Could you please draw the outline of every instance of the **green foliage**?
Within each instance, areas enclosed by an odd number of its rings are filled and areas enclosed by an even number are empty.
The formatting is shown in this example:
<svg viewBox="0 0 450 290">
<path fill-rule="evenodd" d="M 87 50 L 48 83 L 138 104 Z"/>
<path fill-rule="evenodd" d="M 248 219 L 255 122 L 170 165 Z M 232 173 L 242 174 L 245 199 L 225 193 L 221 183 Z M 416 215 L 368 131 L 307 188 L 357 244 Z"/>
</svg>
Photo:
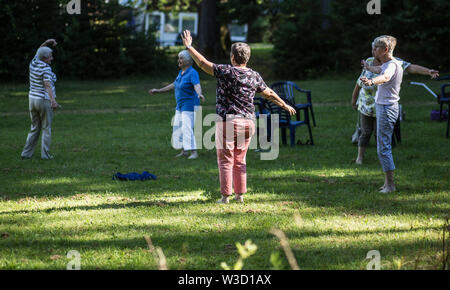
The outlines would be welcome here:
<svg viewBox="0 0 450 290">
<path fill-rule="evenodd" d="M 272 264 L 273 268 L 273 270 L 282 270 L 283 268 L 283 261 L 281 253 L 278 251 L 276 252 L 272 252 L 270 256 L 270 263 Z"/>
<path fill-rule="evenodd" d="M 247 240 L 244 245 L 240 244 L 239 241 L 236 245 L 237 249 L 240 256 L 235 264 L 233 268 L 233 270 L 242 270 L 244 265 L 244 260 L 255 254 L 258 248 L 255 244 L 253 244 L 251 240 Z M 231 267 L 228 266 L 227 263 L 223 262 L 222 261 L 221 266 L 224 270 L 231 270 Z"/>
<path fill-rule="evenodd" d="M 91 0 L 82 2 L 82 15 L 69 15 L 58 0 L 29 0 L 27 1 L 8 1 L 0 7 L 0 21 L 6 25 L 0 26 L 0 31 L 5 40 L 0 46 L 7 53 L 8 57 L 2 56 L 0 60 L 0 79 L 5 80 L 27 79 L 28 65 L 40 44 L 48 38 L 56 38 L 58 45 L 54 50 L 55 61 L 54 66 L 58 77 L 95 78 L 118 77 L 133 74 L 149 74 L 164 70 L 167 66 L 167 60 L 163 51 L 157 47 L 154 35 L 145 35 L 141 33 L 135 33 L 133 28 L 126 23 L 132 13 L 130 9 L 121 5 L 116 1 Z"/>
<path fill-rule="evenodd" d="M 432 0 L 416 1 L 412 0 L 392 1 L 382 1 L 381 15 L 368 15 L 366 9 L 368 1 L 363 0 L 359 1 L 347 0 L 331 1 L 331 9 L 329 14 L 323 13 L 321 1 L 309 0 L 285 0 L 280 5 L 280 12 L 276 17 L 276 27 L 274 36 L 275 54 L 277 65 L 276 71 L 280 76 L 292 78 L 303 78 L 307 76 L 316 76 L 327 71 L 342 71 L 357 70 L 359 66 L 359 60 L 371 55 L 370 44 L 376 36 L 387 34 L 397 37 L 398 45 L 394 54 L 411 62 L 446 71 L 450 65 L 450 57 L 447 46 L 450 29 L 448 25 L 448 12 L 450 8 L 450 2 L 443 0 Z"/>
<path fill-rule="evenodd" d="M 274 55 L 277 60 L 277 64 L 276 69 L 277 75 L 289 76 L 291 78 L 295 78 L 300 77 L 312 69 L 322 71 L 328 69 L 329 64 L 322 61 L 330 48 L 322 41 L 327 38 L 319 33 L 322 21 L 320 15 L 320 2 L 315 0 L 287 1 L 283 2 L 279 16 L 278 24 L 273 36 L 274 46 L 275 46 Z M 319 67 L 317 64 L 323 64 Z"/>
</svg>

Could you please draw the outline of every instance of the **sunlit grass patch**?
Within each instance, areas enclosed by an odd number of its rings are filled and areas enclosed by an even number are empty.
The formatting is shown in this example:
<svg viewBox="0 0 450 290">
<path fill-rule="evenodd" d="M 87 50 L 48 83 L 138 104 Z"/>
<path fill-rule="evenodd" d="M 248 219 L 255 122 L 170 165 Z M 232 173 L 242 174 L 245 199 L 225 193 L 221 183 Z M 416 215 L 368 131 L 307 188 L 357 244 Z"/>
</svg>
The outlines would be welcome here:
<svg viewBox="0 0 450 290">
<path fill-rule="evenodd" d="M 271 256 L 278 253 L 281 260 L 280 269 L 290 269 L 277 238 L 270 231 L 275 228 L 284 232 L 301 269 L 365 269 L 368 262 L 366 255 L 369 250 L 380 250 L 382 269 L 439 269 L 442 261 L 442 230 L 444 219 L 450 212 L 449 157 L 444 154 L 448 140 L 444 138 L 445 123 L 429 122 L 429 112 L 437 106 L 406 85 L 402 101 L 408 117 L 402 124 L 403 142 L 394 149 L 398 192 L 387 195 L 378 194 L 378 189 L 384 182 L 373 140 L 367 150 L 365 164 L 361 166 L 354 165 L 357 148 L 349 142 L 354 129 L 355 113 L 349 106 L 349 96 L 354 85 L 354 79 L 337 80 L 333 79 L 297 81 L 302 87 L 312 90 L 318 126 L 313 129 L 316 146 L 280 147 L 279 157 L 272 161 L 261 161 L 259 153 L 250 150 L 247 155 L 248 189 L 244 203 L 216 204 L 220 196 L 216 151 L 199 150 L 199 160 L 177 159 L 170 143 L 171 130 L 170 121 L 174 113 L 175 103 L 173 93 L 149 96 L 148 89 L 170 83 L 177 73 L 161 79 L 134 79 L 109 82 L 88 82 L 62 81 L 58 83 L 58 98 L 65 107 L 54 115 L 52 150 L 56 157 L 51 162 L 40 160 L 38 147 L 33 160 L 20 160 L 20 154 L 29 126 L 25 85 L 5 85 L 0 88 L 0 95 L 10 94 L 3 102 L 0 141 L 0 269 L 65 269 L 68 262 L 67 253 L 73 249 L 81 253 L 81 269 L 158 269 L 157 262 L 149 251 L 144 236 L 150 236 L 154 245 L 163 249 L 169 269 L 221 269 L 221 262 L 233 265 L 238 257 L 235 245 L 250 240 L 258 247 L 256 253 L 245 260 L 244 269 L 272 269 Z M 158 176 L 156 180 L 129 182 L 116 181 L 111 178 L 117 172 L 140 172 L 144 169 Z M 214 112 L 215 80 L 202 75 L 202 84 L 208 100 L 203 108 L 205 114 Z M 303 142 L 307 135 L 306 128 L 298 128 L 297 135 Z"/>
</svg>

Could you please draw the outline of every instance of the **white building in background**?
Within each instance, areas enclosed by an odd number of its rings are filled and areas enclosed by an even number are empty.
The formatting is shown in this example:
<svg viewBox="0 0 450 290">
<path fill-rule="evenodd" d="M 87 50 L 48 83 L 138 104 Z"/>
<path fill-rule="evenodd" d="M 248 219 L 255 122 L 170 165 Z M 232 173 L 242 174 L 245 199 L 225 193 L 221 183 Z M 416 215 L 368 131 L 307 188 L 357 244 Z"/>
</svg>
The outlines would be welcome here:
<svg viewBox="0 0 450 290">
<path fill-rule="evenodd" d="M 190 30 L 193 35 L 197 35 L 199 19 L 197 12 L 181 12 L 177 14 L 160 12 L 160 11 L 147 12 L 144 8 L 136 8 L 133 14 L 133 18 L 131 24 L 135 26 L 137 31 L 141 31 L 143 30 L 147 33 L 151 32 L 151 29 L 156 29 L 156 38 L 161 46 L 167 46 L 182 45 L 180 34 L 186 29 Z M 234 21 L 228 25 L 232 42 L 240 41 L 245 42 L 247 39 L 248 25 L 238 25 L 237 21 Z M 120 4 L 127 5 L 127 0 L 122 0 Z M 138 1 L 135 7 L 140 7 L 141 1 Z"/>
<path fill-rule="evenodd" d="M 149 33 L 150 28 L 156 28 L 156 37 L 158 42 L 163 46 L 182 45 L 180 34 L 186 29 L 191 31 L 194 36 L 198 34 L 198 13 L 191 13 L 181 12 L 176 15 L 172 13 L 167 14 L 157 11 L 153 12 L 141 13 L 140 17 L 145 24 L 141 25 L 141 27 L 145 27 L 145 33 Z"/>
<path fill-rule="evenodd" d="M 243 25 L 239 25 L 237 19 L 230 24 L 228 24 L 228 28 L 230 32 L 231 43 L 232 42 L 246 42 L 247 40 L 248 26 L 247 24 Z"/>
</svg>

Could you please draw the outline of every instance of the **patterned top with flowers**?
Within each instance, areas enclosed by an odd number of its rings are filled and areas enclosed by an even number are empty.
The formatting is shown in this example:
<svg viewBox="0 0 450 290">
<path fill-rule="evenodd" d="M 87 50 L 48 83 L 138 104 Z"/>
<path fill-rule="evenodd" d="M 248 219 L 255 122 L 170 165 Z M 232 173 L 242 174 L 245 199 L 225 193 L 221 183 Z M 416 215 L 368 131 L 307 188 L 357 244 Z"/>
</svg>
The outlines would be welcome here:
<svg viewBox="0 0 450 290">
<path fill-rule="evenodd" d="M 376 91 L 378 86 L 368 86 L 364 85 L 360 79 L 361 77 L 365 77 L 369 79 L 379 76 L 378 75 L 367 70 L 363 69 L 361 74 L 357 81 L 358 86 L 362 88 L 359 92 L 358 102 L 358 111 L 367 116 L 372 117 L 376 117 L 375 100 Z M 395 58 L 402 63 L 403 71 L 411 64 L 399 58 Z M 371 57 L 366 60 L 369 66 L 372 66 L 374 61 L 374 57 Z"/>
<path fill-rule="evenodd" d="M 251 69 L 245 69 L 239 68 L 229 65 L 220 65 L 214 64 L 213 68 L 215 77 L 217 78 L 216 103 L 216 113 L 224 120 L 226 120 L 226 115 L 233 115 L 251 119 L 255 119 L 255 108 L 253 102 L 256 93 L 260 93 L 265 90 L 267 86 L 261 76 L 256 72 Z"/>
</svg>

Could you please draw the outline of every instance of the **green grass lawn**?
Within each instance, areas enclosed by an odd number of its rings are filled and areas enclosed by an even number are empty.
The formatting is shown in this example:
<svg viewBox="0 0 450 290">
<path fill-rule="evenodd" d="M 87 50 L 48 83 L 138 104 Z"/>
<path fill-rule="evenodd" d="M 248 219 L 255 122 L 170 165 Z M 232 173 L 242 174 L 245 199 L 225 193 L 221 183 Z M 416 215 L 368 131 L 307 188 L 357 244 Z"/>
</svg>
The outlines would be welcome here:
<svg viewBox="0 0 450 290">
<path fill-rule="evenodd" d="M 158 78 L 143 78 L 109 81 L 61 81 L 57 83 L 58 101 L 64 108 L 55 114 L 53 129 L 52 152 L 56 158 L 52 161 L 42 161 L 37 153 L 32 160 L 21 160 L 20 155 L 30 124 L 27 108 L 27 84 L 6 84 L 0 86 L 0 218 L 0 269 L 65 269 L 68 262 L 67 253 L 72 250 L 80 251 L 82 269 L 157 269 L 157 263 L 143 236 L 151 236 L 154 246 L 163 248 L 169 269 L 221 269 L 221 261 L 233 266 L 239 257 L 235 244 L 251 239 L 258 247 L 256 254 L 245 260 L 244 269 L 290 269 L 278 239 L 269 230 L 276 228 L 285 232 L 300 269 L 366 269 L 368 250 L 380 251 L 382 269 L 440 269 L 442 265 L 442 230 L 446 216 L 450 213 L 449 140 L 444 137 L 445 124 L 429 120 L 430 111 L 438 107 L 433 97 L 421 88 L 408 85 L 409 77 L 404 80 L 401 102 L 406 113 L 406 121 L 402 123 L 403 142 L 394 149 L 398 192 L 386 195 L 379 194 L 377 190 L 384 182 L 373 139 L 367 151 L 364 166 L 354 166 L 357 148 L 349 142 L 355 126 L 356 114 L 350 107 L 351 94 L 357 74 L 345 79 L 324 78 L 319 80 L 297 81 L 305 90 L 311 88 L 317 125 L 313 130 L 316 146 L 281 147 L 278 160 L 262 161 L 259 154 L 251 150 L 247 155 L 249 192 L 244 204 L 219 205 L 215 203 L 220 196 L 215 150 L 200 150 L 198 160 L 174 159 L 178 152 L 170 146 L 171 130 L 170 122 L 175 106 L 174 95 L 169 93 L 150 97 L 145 92 L 152 87 L 160 87 L 174 80 L 177 72 L 175 67 L 173 74 Z M 112 180 L 112 175 L 119 171 L 123 173 L 145 170 L 154 173 L 159 179 L 142 182 L 121 182 Z M 206 114 L 214 112 L 215 80 L 202 74 L 202 83 L 207 101 L 203 109 Z M 303 142 L 307 139 L 307 128 L 299 127 L 296 134 Z M 417 78 L 428 83 L 436 92 L 441 83 Z M 281 259 L 275 268 L 271 256 L 278 254 Z"/>
</svg>

